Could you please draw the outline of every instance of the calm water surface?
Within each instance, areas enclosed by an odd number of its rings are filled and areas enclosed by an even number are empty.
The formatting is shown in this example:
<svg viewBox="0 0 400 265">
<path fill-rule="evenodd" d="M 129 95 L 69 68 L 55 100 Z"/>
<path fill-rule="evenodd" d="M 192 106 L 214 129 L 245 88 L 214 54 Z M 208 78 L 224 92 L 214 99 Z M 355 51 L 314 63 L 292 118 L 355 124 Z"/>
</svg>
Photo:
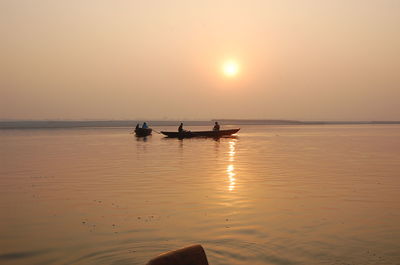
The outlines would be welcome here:
<svg viewBox="0 0 400 265">
<path fill-rule="evenodd" d="M 211 265 L 240 264 L 400 264 L 400 126 L 396 125 L 330 125 L 326 126 L 243 126 L 237 138 L 214 139 L 165 139 L 157 134 L 145 139 L 139 139 L 128 133 L 130 128 L 112 128 L 5 130 L 0 131 L 1 149 L 0 192 L 0 264 L 143 264 L 158 253 L 200 242 L 205 248 Z"/>
</svg>

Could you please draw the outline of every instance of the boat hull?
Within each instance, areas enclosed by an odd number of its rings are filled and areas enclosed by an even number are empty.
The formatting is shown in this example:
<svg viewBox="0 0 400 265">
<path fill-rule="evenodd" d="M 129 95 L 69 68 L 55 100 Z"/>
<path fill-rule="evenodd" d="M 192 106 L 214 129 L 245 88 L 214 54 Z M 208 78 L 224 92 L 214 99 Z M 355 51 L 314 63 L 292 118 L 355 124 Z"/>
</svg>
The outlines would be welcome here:
<svg viewBox="0 0 400 265">
<path fill-rule="evenodd" d="M 235 134 L 241 129 L 231 129 L 229 130 L 209 131 L 193 131 L 173 132 L 161 131 L 161 133 L 170 138 L 184 138 L 203 137 L 217 138 L 221 137 L 228 136 Z"/>
<path fill-rule="evenodd" d="M 137 128 L 136 130 L 135 128 L 135 133 L 137 137 L 143 137 L 151 135 L 152 131 L 152 129 L 150 128 Z"/>
</svg>

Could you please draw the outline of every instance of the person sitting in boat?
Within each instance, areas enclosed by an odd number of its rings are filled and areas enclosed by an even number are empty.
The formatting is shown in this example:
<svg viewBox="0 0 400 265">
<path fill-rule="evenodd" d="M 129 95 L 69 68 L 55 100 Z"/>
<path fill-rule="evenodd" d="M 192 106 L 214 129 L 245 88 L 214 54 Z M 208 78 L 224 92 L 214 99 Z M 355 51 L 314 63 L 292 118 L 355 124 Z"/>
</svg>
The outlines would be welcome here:
<svg viewBox="0 0 400 265">
<path fill-rule="evenodd" d="M 183 125 L 183 123 L 180 123 L 180 126 L 178 128 L 178 132 L 180 133 L 184 132 Z"/>
<path fill-rule="evenodd" d="M 220 130 L 220 126 L 217 121 L 216 123 L 215 121 L 215 124 L 213 128 L 213 131 L 219 131 Z"/>
<path fill-rule="evenodd" d="M 148 127 L 148 126 L 146 122 L 144 122 L 142 126 L 142 128 L 147 129 Z"/>
</svg>

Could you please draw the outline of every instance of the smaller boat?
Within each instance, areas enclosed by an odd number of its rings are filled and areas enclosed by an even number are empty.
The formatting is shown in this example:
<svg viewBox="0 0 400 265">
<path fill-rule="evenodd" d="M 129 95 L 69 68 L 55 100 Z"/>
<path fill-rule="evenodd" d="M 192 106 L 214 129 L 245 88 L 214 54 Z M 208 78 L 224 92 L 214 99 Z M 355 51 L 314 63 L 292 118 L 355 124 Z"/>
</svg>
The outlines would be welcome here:
<svg viewBox="0 0 400 265">
<path fill-rule="evenodd" d="M 238 129 L 221 130 L 215 131 L 192 131 L 172 132 L 162 131 L 160 132 L 170 138 L 178 138 L 182 139 L 182 138 L 203 137 L 218 138 L 226 136 L 230 136 L 236 133 L 240 130 L 240 128 Z"/>
<path fill-rule="evenodd" d="M 139 137 L 143 137 L 151 135 L 152 131 L 152 129 L 150 128 L 136 128 L 135 131 L 136 136 Z"/>
</svg>

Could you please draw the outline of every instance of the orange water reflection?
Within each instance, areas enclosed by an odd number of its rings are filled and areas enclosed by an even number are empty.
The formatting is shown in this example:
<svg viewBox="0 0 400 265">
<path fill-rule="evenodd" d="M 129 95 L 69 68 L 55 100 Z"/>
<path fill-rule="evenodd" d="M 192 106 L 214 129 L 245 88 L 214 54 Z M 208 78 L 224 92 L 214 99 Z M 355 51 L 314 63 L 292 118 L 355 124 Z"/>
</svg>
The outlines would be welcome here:
<svg viewBox="0 0 400 265">
<path fill-rule="evenodd" d="M 233 162 L 235 161 L 235 152 L 236 154 L 235 148 L 236 142 L 233 140 L 229 142 L 229 151 L 228 153 L 229 157 L 228 161 L 231 162 L 228 164 L 226 172 L 227 172 L 229 182 L 228 189 L 230 191 L 234 191 L 235 189 L 236 181 L 236 177 L 235 179 L 236 174 L 234 170 L 234 166 Z"/>
</svg>

